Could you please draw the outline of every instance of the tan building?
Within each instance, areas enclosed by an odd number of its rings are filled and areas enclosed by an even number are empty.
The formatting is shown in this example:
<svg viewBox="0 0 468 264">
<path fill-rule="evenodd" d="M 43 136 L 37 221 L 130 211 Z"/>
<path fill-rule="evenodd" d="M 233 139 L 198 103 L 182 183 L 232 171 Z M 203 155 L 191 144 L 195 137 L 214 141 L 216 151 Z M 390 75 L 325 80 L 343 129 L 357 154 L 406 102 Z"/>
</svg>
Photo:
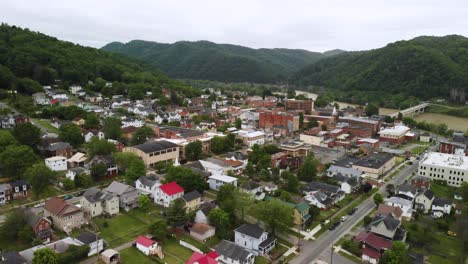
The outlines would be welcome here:
<svg viewBox="0 0 468 264">
<path fill-rule="evenodd" d="M 190 192 L 183 195 L 182 198 L 185 202 L 185 205 L 187 212 L 194 211 L 198 210 L 200 206 L 201 200 L 201 196 L 199 192 L 195 190 L 195 191 Z"/>
<path fill-rule="evenodd" d="M 310 145 L 298 140 L 294 140 L 296 141 L 290 141 L 282 142 L 279 147 L 280 150 L 285 153 L 289 156 L 294 157 L 303 157 L 308 156 L 311 151 L 311 145 Z"/>
<path fill-rule="evenodd" d="M 142 144 L 130 147 L 123 148 L 123 152 L 130 152 L 135 154 L 142 159 L 147 167 L 154 167 L 156 163 L 161 162 L 174 162 L 179 159 L 179 145 L 163 140 L 159 141 L 155 141 Z"/>
<path fill-rule="evenodd" d="M 119 199 L 117 196 L 105 191 L 102 191 L 94 187 L 91 187 L 84 193 L 80 200 L 80 204 L 83 210 L 88 213 L 93 217 L 99 216 L 105 214 L 109 216 L 115 215 L 119 213 Z"/>
<path fill-rule="evenodd" d="M 395 156 L 389 154 L 377 153 L 373 153 L 358 161 L 353 164 L 352 168 L 359 170 L 363 172 L 368 176 L 372 178 L 377 179 L 381 177 L 386 173 L 394 166 L 395 166 L 396 160 Z"/>
<path fill-rule="evenodd" d="M 54 227 L 62 231 L 67 232 L 71 232 L 75 228 L 79 228 L 85 223 L 84 214 L 82 210 L 76 206 L 68 203 L 61 198 L 54 197 L 49 199 L 45 202 L 44 209 L 44 217 L 51 219 Z"/>
</svg>

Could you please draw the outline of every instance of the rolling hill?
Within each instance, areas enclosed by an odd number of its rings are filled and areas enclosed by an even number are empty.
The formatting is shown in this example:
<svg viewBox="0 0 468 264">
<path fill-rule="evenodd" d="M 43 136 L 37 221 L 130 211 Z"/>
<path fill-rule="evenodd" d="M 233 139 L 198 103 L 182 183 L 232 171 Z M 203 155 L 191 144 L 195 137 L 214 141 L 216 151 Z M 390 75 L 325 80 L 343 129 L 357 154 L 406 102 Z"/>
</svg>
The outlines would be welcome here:
<svg viewBox="0 0 468 264">
<path fill-rule="evenodd" d="M 448 98 L 454 101 L 463 102 L 468 94 L 468 39 L 462 36 L 453 35 L 442 37 L 432 37 L 424 36 L 415 38 L 411 40 L 392 43 L 382 48 L 367 51 L 342 53 L 335 56 L 323 59 L 306 67 L 295 74 L 292 78 L 292 82 L 299 86 L 322 86 L 329 90 L 338 91 L 337 95 L 338 99 L 361 103 L 372 101 L 377 101 L 383 105 L 394 107 L 410 98 L 426 99 L 437 98 Z"/>
<path fill-rule="evenodd" d="M 166 44 L 140 40 L 134 40 L 127 43 L 113 42 L 108 44 L 102 48 L 103 50 L 122 54 L 145 62 L 158 68 L 170 76 L 176 78 L 215 80 L 229 82 L 247 82 L 270 83 L 278 81 L 284 81 L 289 75 L 305 66 L 328 56 L 332 56 L 343 52 L 338 50 L 332 51 L 328 54 L 295 49 L 254 49 L 241 46 L 226 44 L 218 44 L 206 41 L 198 41 L 194 42 L 182 41 L 171 44 Z"/>
</svg>

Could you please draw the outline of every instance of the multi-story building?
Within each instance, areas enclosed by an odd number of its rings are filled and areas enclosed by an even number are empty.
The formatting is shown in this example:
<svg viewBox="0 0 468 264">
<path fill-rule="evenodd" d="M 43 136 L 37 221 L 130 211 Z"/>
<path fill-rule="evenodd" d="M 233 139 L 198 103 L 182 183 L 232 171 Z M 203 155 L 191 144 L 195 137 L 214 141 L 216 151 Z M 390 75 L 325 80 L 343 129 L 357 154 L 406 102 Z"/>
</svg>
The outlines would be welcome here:
<svg viewBox="0 0 468 264">
<path fill-rule="evenodd" d="M 235 243 L 251 252 L 255 255 L 263 256 L 269 252 L 273 249 L 276 243 L 276 239 L 272 236 L 266 232 L 259 226 L 255 224 L 245 224 L 234 230 L 235 234 Z"/>
<path fill-rule="evenodd" d="M 348 124 L 343 129 L 345 133 L 350 133 L 356 136 L 363 137 L 375 137 L 379 131 L 382 123 L 380 120 L 371 119 L 367 118 L 351 117 L 340 117 L 337 121 Z"/>
<path fill-rule="evenodd" d="M 67 170 L 67 158 L 62 156 L 57 156 L 53 157 L 47 158 L 45 160 L 45 165 L 50 169 L 53 171 L 63 171 Z"/>
<path fill-rule="evenodd" d="M 122 152 L 131 152 L 135 154 L 142 159 L 147 167 L 153 167 L 159 162 L 174 162 L 179 159 L 179 145 L 164 140 L 159 141 L 155 141 L 129 147 L 124 148 Z"/>
<path fill-rule="evenodd" d="M 8 202 L 12 199 L 12 189 L 11 185 L 7 184 L 0 184 L 0 205 L 6 204 Z"/>
<path fill-rule="evenodd" d="M 394 144 L 402 144 L 405 140 L 407 135 L 410 131 L 410 128 L 403 125 L 399 125 L 392 127 L 388 127 L 378 132 L 380 141 L 383 141 L 388 142 Z"/>
<path fill-rule="evenodd" d="M 293 112 L 268 111 L 264 111 L 259 113 L 259 128 L 266 129 L 270 129 L 274 127 L 281 126 L 285 128 L 290 132 L 299 130 L 299 116 L 297 113 Z"/>
<path fill-rule="evenodd" d="M 292 157 L 303 157 L 308 156 L 311 151 L 312 147 L 312 146 L 301 141 L 297 140 L 292 140 L 294 141 L 287 141 L 283 142 L 279 145 L 279 149 L 283 152 Z"/>
<path fill-rule="evenodd" d="M 285 108 L 288 110 L 300 110 L 311 113 L 310 112 L 314 111 L 314 101 L 310 100 L 303 100 L 289 99 L 285 99 L 284 102 Z"/>
<path fill-rule="evenodd" d="M 356 162 L 352 166 L 352 168 L 357 169 L 363 172 L 368 176 L 372 178 L 378 178 L 382 176 L 387 172 L 394 166 L 396 161 L 395 156 L 387 154 L 379 153 L 373 153 Z"/>
<path fill-rule="evenodd" d="M 119 199 L 117 196 L 105 191 L 102 191 L 94 187 L 91 187 L 84 193 L 80 200 L 80 204 L 85 211 L 91 215 L 91 217 L 95 217 L 104 214 L 111 216 L 119 213 Z"/>
<path fill-rule="evenodd" d="M 170 203 L 176 199 L 181 198 L 184 194 L 184 189 L 175 182 L 173 181 L 174 182 L 167 183 L 162 185 L 157 188 L 154 194 L 154 202 L 159 205 L 161 205 L 165 207 L 169 207 Z"/>
<path fill-rule="evenodd" d="M 255 145 L 255 144 L 260 145 L 266 144 L 265 143 L 265 133 L 261 131 L 240 131 L 238 135 L 242 140 L 244 145 L 251 147 Z"/>
<path fill-rule="evenodd" d="M 450 154 L 432 152 L 428 153 L 420 162 L 419 165 L 418 175 L 428 177 L 434 180 L 441 180 L 446 181 L 449 186 L 453 186 L 458 187 L 464 182 L 468 182 L 468 157 Z"/>
<path fill-rule="evenodd" d="M 467 145 L 459 142 L 441 141 L 439 147 L 439 151 L 442 153 L 459 155 L 463 155 L 468 156 L 468 150 Z"/>
<path fill-rule="evenodd" d="M 44 217 L 51 218 L 54 227 L 65 232 L 71 232 L 75 228 L 79 228 L 84 222 L 84 215 L 82 210 L 76 206 L 67 202 L 61 198 L 55 197 L 49 199 L 45 202 L 44 209 Z"/>
</svg>

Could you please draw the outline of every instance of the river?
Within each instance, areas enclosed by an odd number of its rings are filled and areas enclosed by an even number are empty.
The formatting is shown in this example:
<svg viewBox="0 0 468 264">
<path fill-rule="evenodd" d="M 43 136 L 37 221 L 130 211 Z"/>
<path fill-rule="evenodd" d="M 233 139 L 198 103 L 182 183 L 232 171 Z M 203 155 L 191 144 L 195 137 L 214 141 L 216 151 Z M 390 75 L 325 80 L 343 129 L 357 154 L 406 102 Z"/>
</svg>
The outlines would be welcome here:
<svg viewBox="0 0 468 264">
<path fill-rule="evenodd" d="M 451 129 L 455 130 L 468 131 L 468 118 L 465 118 L 447 115 L 435 113 L 423 113 L 413 117 L 417 122 L 425 121 L 429 123 L 441 124 L 444 123 Z M 388 115 L 399 111 L 397 109 L 383 108 L 379 108 L 379 114 L 384 115 Z M 356 107 L 360 105 L 341 102 L 337 102 L 341 109 L 349 106 L 352 107 Z"/>
</svg>

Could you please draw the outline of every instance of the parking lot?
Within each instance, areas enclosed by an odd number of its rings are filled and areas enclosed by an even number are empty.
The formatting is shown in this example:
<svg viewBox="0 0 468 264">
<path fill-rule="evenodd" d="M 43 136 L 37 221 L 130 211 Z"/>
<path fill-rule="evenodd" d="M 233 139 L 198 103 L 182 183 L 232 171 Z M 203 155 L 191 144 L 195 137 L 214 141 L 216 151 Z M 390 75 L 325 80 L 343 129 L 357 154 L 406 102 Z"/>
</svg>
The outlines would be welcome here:
<svg viewBox="0 0 468 264">
<path fill-rule="evenodd" d="M 343 156 L 345 152 L 344 148 L 329 148 L 316 146 L 312 146 L 312 150 L 316 159 L 320 161 L 323 164 L 330 163 L 334 160 L 336 160 Z"/>
</svg>

